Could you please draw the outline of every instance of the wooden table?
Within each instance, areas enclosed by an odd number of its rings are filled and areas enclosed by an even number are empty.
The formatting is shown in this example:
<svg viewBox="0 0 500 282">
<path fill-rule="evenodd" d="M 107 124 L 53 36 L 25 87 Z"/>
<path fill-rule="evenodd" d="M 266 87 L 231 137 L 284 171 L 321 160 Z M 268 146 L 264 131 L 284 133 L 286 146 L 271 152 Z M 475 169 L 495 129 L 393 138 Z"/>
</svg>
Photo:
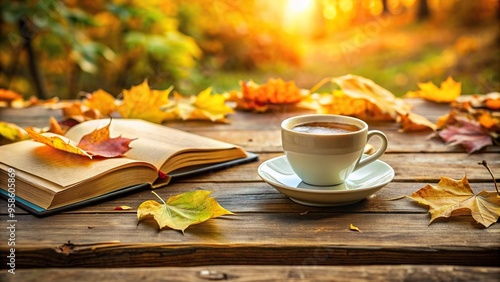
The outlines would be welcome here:
<svg viewBox="0 0 500 282">
<path fill-rule="evenodd" d="M 264 114 L 240 112 L 230 116 L 231 124 L 213 124 L 209 122 L 174 122 L 167 125 L 213 138 L 237 144 L 259 155 L 259 161 L 179 181 L 157 191 L 164 198 L 201 187 L 212 192 L 219 203 L 236 214 L 189 227 L 184 234 L 170 229 L 159 231 L 153 221 L 137 223 L 136 208 L 143 201 L 155 198 L 148 190 L 66 213 L 39 219 L 18 208 L 15 236 L 16 276 L 3 271 L 0 276 L 1 281 L 51 281 L 71 277 L 71 281 L 83 280 L 168 281 L 207 281 L 212 280 L 247 281 L 285 281 L 380 280 L 419 280 L 498 281 L 500 274 L 500 223 L 484 229 L 468 215 L 430 223 L 427 209 L 406 198 L 392 200 L 412 193 L 430 183 L 437 183 L 441 175 L 459 179 L 466 175 L 475 191 L 495 189 L 490 174 L 478 163 L 486 159 L 498 178 L 500 171 L 500 156 L 498 147 L 468 156 L 461 147 L 448 147 L 439 140 L 427 138 L 430 133 L 399 133 L 399 124 L 391 122 L 371 122 L 369 128 L 383 130 L 390 140 L 388 150 L 382 159 L 396 170 L 394 180 L 370 198 L 349 206 L 322 208 L 296 204 L 259 178 L 256 168 L 264 161 L 282 155 L 279 126 L 283 118 L 307 112 L 294 109 L 285 108 Z M 50 115 L 60 118 L 60 112 L 37 107 L 20 110 L 0 108 L 0 120 L 14 122 L 22 126 L 46 126 Z M 448 106 L 411 100 L 416 106 L 415 111 L 434 120 L 448 111 Z M 7 224 L 6 201 L 1 200 L 2 243 L 1 266 L 6 269 L 7 236 L 5 231 Z M 133 210 L 115 211 L 114 206 L 129 205 Z M 360 228 L 362 233 L 349 230 L 350 223 Z"/>
</svg>

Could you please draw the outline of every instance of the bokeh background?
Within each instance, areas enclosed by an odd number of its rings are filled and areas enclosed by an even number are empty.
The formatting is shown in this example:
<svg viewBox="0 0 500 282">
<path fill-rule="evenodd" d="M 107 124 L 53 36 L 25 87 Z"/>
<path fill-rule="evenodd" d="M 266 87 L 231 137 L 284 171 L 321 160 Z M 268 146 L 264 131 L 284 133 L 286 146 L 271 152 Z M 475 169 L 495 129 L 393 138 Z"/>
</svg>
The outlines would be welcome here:
<svg viewBox="0 0 500 282">
<path fill-rule="evenodd" d="M 183 95 L 195 94 L 211 85 L 218 93 L 239 88 L 240 81 L 252 80 L 263 84 L 270 78 L 281 78 L 295 81 L 300 88 L 310 88 L 325 77 L 354 74 L 369 78 L 399 96 L 418 88 L 416 83 L 431 81 L 438 85 L 449 76 L 462 83 L 462 93 L 468 94 L 500 91 L 500 5 L 498 0 L 215 0 L 97 0 L 27 1 L 1 1 L 0 37 L 0 88 L 11 89 L 26 96 L 76 98 L 82 93 L 102 89 L 114 95 L 147 79 L 152 88 L 164 89 L 172 85 Z"/>
</svg>

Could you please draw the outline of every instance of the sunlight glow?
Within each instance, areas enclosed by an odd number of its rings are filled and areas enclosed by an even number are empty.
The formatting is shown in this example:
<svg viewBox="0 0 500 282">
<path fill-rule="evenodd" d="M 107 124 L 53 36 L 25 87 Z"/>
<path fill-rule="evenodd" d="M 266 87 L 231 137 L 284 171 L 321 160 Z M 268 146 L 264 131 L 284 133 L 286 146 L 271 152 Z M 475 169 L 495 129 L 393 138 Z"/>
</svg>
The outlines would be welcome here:
<svg viewBox="0 0 500 282">
<path fill-rule="evenodd" d="M 288 3 L 286 9 L 287 13 L 292 14 L 300 14 L 307 11 L 308 10 L 310 10 L 313 5 L 314 0 L 288 0 Z"/>
<path fill-rule="evenodd" d="M 312 33 L 314 26 L 314 13 L 316 8 L 314 0 L 288 0 L 285 7 L 284 22 L 284 26 L 287 31 L 294 33 L 298 33 L 306 35 Z"/>
</svg>

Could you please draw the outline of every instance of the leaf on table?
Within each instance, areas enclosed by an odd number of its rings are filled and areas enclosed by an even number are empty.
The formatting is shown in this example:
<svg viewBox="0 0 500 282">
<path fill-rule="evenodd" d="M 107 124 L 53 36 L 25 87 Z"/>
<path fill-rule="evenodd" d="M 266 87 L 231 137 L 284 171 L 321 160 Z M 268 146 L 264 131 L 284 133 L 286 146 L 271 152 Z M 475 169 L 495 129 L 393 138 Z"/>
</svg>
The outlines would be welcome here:
<svg viewBox="0 0 500 282">
<path fill-rule="evenodd" d="M 64 118 L 69 119 L 75 120 L 79 123 L 89 120 L 99 119 L 103 117 L 97 109 L 92 109 L 86 106 L 79 101 L 75 102 L 69 103 L 64 103 L 62 110 L 62 114 Z"/>
<path fill-rule="evenodd" d="M 56 97 L 46 100 L 40 100 L 33 96 L 26 100 L 24 99 L 22 95 L 14 91 L 8 89 L 4 89 L 0 88 L 0 107 L 24 108 L 35 105 L 44 105 L 44 106 L 53 104 L 57 102 L 60 98 Z"/>
<path fill-rule="evenodd" d="M 45 135 L 36 131 L 33 127 L 29 127 L 25 129 L 31 138 L 36 141 L 47 145 L 56 149 L 79 155 L 86 156 L 92 159 L 92 156 L 84 150 L 78 147 L 70 140 L 63 136 L 55 134 L 49 133 L 45 133 Z"/>
<path fill-rule="evenodd" d="M 175 114 L 161 110 L 162 108 L 170 106 L 169 95 L 173 88 L 173 86 L 165 90 L 151 90 L 146 79 L 142 84 L 133 87 L 129 90 L 123 90 L 123 101 L 117 108 L 118 113 L 124 118 L 132 118 L 141 119 L 155 123 L 161 124 L 163 121 L 175 119 Z"/>
<path fill-rule="evenodd" d="M 115 99 L 112 95 L 105 91 L 101 89 L 98 90 L 86 95 L 86 100 L 82 103 L 89 108 L 93 109 L 98 111 L 102 117 L 111 115 L 116 109 Z"/>
<path fill-rule="evenodd" d="M 160 198 L 163 203 L 159 203 L 153 200 L 149 200 L 144 202 L 138 207 L 137 212 L 138 222 L 148 217 L 153 217 L 161 229 L 167 226 L 176 230 L 180 230 L 184 233 L 185 229 L 194 224 L 201 223 L 209 219 L 218 217 L 224 215 L 233 214 L 233 213 L 221 207 L 215 199 L 209 196 L 213 192 L 202 190 L 198 190 L 180 194 L 169 198 L 166 203 Z"/>
<path fill-rule="evenodd" d="M 491 92 L 493 93 L 489 93 L 483 96 L 483 102 L 486 108 L 490 110 L 500 111 L 500 93 L 498 92 Z"/>
<path fill-rule="evenodd" d="M 50 126 L 48 132 L 49 132 L 60 135 L 64 135 L 69 128 L 68 126 L 62 126 L 54 117 L 50 117 L 50 122 L 49 120 Z"/>
<path fill-rule="evenodd" d="M 406 97 L 419 97 L 427 100 L 436 102 L 441 103 L 449 103 L 454 102 L 456 98 L 460 96 L 461 90 L 461 83 L 454 81 L 452 77 L 448 77 L 446 81 L 442 82 L 439 88 L 431 82 L 423 83 L 418 83 L 418 87 L 421 89 L 414 92 L 411 91 L 406 94 Z"/>
<path fill-rule="evenodd" d="M 332 94 L 324 93 L 320 94 L 316 93 L 312 94 L 310 99 L 305 100 L 300 106 L 314 109 L 321 114 L 333 114 L 351 116 L 366 120 L 390 121 L 394 119 L 387 113 L 383 113 L 377 105 L 365 99 L 359 98 L 353 98 L 347 95 L 343 92 L 339 90 L 334 90 Z"/>
<path fill-rule="evenodd" d="M 211 94 L 212 88 L 210 87 L 195 95 L 186 97 L 174 92 L 174 99 L 175 103 L 171 106 L 163 107 L 164 111 L 173 113 L 183 120 L 209 120 L 213 122 L 229 122 L 225 119 L 226 115 L 234 112 L 232 108 L 226 105 L 226 99 L 224 95 L 220 94 Z"/>
<path fill-rule="evenodd" d="M 483 95 L 472 95 L 462 96 L 452 103 L 453 112 L 455 116 L 464 116 L 470 119 L 477 121 L 490 132 L 494 132 L 500 134 L 500 92 L 493 92 Z"/>
<path fill-rule="evenodd" d="M 252 81 L 241 82 L 241 91 L 230 91 L 228 100 L 236 103 L 236 108 L 244 110 L 249 110 L 259 112 L 264 112 L 275 106 L 280 105 L 296 104 L 306 98 L 309 93 L 306 91 L 299 89 L 296 85 L 294 81 L 285 82 L 283 79 L 274 79 L 270 78 L 265 84 L 260 85 Z"/>
<path fill-rule="evenodd" d="M 132 208 L 132 207 L 124 205 L 120 206 L 117 206 L 113 209 L 116 210 L 131 210 Z"/>
<path fill-rule="evenodd" d="M 467 215 L 471 215 L 479 223 L 486 227 L 490 226 L 496 222 L 500 216 L 500 196 L 495 192 L 490 192 L 482 190 L 479 194 L 475 195 L 466 177 L 464 177 L 460 180 L 456 180 L 446 177 L 441 177 L 439 183 L 435 186 L 429 184 L 407 197 L 421 204 L 428 206 L 431 217 L 430 224 L 436 219 L 442 217 L 447 218 L 452 216 Z"/>
<path fill-rule="evenodd" d="M 12 101 L 21 99 L 24 97 L 20 94 L 11 90 L 7 89 L 0 88 L 0 102 L 2 102 L 11 103 Z"/>
<path fill-rule="evenodd" d="M 349 74 L 340 77 L 326 78 L 315 85 L 311 90 L 312 94 L 309 99 L 304 101 L 301 105 L 312 109 L 316 109 L 318 113 L 336 114 L 353 116 L 365 120 L 375 120 L 388 121 L 392 120 L 402 122 L 402 131 L 417 131 L 430 129 L 435 130 L 435 125 L 424 117 L 411 113 L 411 105 L 407 104 L 403 99 L 397 97 L 386 89 L 366 78 L 359 76 Z M 330 93 L 313 93 L 329 81 L 339 86 L 340 90 L 335 89 Z"/>
<path fill-rule="evenodd" d="M 0 121 L 0 145 L 4 145 L 10 143 L 12 143 L 24 140 L 29 139 L 29 135 L 27 134 L 25 130 L 15 124 L 6 122 Z"/>
<path fill-rule="evenodd" d="M 349 230 L 354 231 L 356 231 L 362 233 L 362 231 L 356 226 L 352 224 L 350 224 Z"/>
<path fill-rule="evenodd" d="M 465 118 L 461 117 L 454 117 L 454 123 L 448 125 L 441 130 L 437 132 L 437 135 L 445 141 L 448 145 L 463 145 L 468 153 L 470 154 L 483 148 L 484 147 L 492 145 L 493 143 L 492 137 L 489 132 L 482 127 L 481 124 L 473 120 L 469 120 Z"/>
<path fill-rule="evenodd" d="M 78 147 L 86 151 L 90 154 L 94 156 L 109 158 L 120 157 L 124 155 L 130 149 L 129 145 L 131 141 L 136 140 L 122 137 L 121 136 L 113 138 L 110 137 L 110 131 L 111 119 L 110 122 L 107 126 L 97 129 L 90 133 L 86 135 L 84 135 L 78 144 Z"/>
<path fill-rule="evenodd" d="M 420 115 L 413 113 L 408 113 L 404 115 L 400 115 L 397 120 L 401 125 L 401 127 L 400 131 L 404 132 L 408 132 L 423 131 L 430 129 L 434 131 L 437 129 L 437 126 L 426 118 Z"/>
</svg>

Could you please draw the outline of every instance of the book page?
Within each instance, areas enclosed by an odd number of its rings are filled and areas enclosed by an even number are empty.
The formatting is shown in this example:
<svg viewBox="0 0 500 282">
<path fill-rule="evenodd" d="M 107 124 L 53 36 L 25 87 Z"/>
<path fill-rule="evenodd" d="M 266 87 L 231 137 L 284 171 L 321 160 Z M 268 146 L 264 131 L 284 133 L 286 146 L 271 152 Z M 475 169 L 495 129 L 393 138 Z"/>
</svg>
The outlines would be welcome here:
<svg viewBox="0 0 500 282">
<path fill-rule="evenodd" d="M 112 119 L 110 129 L 110 137 L 112 138 L 120 136 L 133 139 L 137 138 L 129 144 L 132 149 L 124 155 L 128 158 L 148 162 L 152 164 L 159 170 L 166 161 L 178 152 L 199 151 L 207 151 L 229 149 L 237 147 L 231 144 L 164 126 L 137 119 Z M 66 137 L 77 142 L 85 135 L 98 128 L 101 128 L 109 124 L 109 119 L 89 121 L 76 125 L 67 132 Z"/>
</svg>

